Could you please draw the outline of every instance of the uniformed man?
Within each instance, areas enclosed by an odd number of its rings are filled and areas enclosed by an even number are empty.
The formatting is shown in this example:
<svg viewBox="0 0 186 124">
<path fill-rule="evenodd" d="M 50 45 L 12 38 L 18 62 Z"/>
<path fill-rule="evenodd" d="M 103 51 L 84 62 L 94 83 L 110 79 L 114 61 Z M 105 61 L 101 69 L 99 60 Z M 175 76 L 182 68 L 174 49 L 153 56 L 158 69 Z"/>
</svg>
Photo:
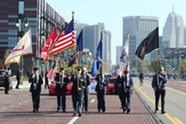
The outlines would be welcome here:
<svg viewBox="0 0 186 124">
<path fill-rule="evenodd" d="M 96 84 L 97 99 L 98 101 L 97 106 L 98 112 L 102 112 L 100 111 L 105 112 L 106 110 L 105 103 L 105 99 L 107 87 L 105 86 L 107 86 L 107 82 L 108 82 L 105 76 L 103 69 L 100 69 L 100 73 L 96 76 L 97 86 Z"/>
<path fill-rule="evenodd" d="M 161 112 L 162 114 L 166 113 L 165 110 L 165 100 L 166 88 L 167 80 L 167 76 L 168 75 L 164 74 L 164 69 L 161 65 L 158 71 L 158 73 L 157 73 L 153 76 L 152 85 L 153 90 L 154 88 L 155 96 L 155 114 L 158 110 L 159 97 L 161 96 Z"/>
<path fill-rule="evenodd" d="M 29 81 L 31 83 L 30 87 L 30 91 L 32 94 L 33 109 L 33 112 L 38 112 L 39 110 L 40 98 L 41 86 L 43 83 L 42 77 L 38 72 L 39 67 L 38 69 L 38 67 L 34 67 L 33 70 L 33 74 L 30 76 Z"/>
<path fill-rule="evenodd" d="M 83 68 L 82 73 L 82 77 L 84 81 L 85 86 L 84 90 L 84 94 L 83 107 L 85 111 L 88 111 L 88 98 L 89 92 L 88 85 L 90 85 L 90 78 L 88 74 L 87 76 L 86 68 Z"/>
<path fill-rule="evenodd" d="M 73 85 L 71 90 L 72 98 L 74 112 L 73 116 L 76 116 L 77 112 L 79 117 L 82 116 L 82 105 L 84 93 L 84 90 L 85 86 L 83 77 L 81 75 L 81 67 L 77 67 L 77 70 L 75 75 L 73 75 L 71 81 L 72 79 Z"/>
<path fill-rule="evenodd" d="M 129 74 L 128 70 L 126 70 L 122 72 L 124 73 L 117 77 L 116 83 L 117 91 L 117 92 L 119 96 L 119 100 L 120 99 L 123 111 L 123 113 L 127 112 L 128 113 L 130 112 L 131 104 L 131 98 L 133 83 L 133 81 L 131 77 L 128 78 L 128 72 Z"/>
<path fill-rule="evenodd" d="M 56 84 L 56 88 L 55 91 L 56 89 L 57 103 L 57 112 L 61 110 L 64 112 L 66 111 L 66 87 L 69 81 L 66 74 L 65 75 L 65 71 L 64 68 L 60 68 L 60 72 L 58 73 L 56 73 L 55 80 Z"/>
</svg>

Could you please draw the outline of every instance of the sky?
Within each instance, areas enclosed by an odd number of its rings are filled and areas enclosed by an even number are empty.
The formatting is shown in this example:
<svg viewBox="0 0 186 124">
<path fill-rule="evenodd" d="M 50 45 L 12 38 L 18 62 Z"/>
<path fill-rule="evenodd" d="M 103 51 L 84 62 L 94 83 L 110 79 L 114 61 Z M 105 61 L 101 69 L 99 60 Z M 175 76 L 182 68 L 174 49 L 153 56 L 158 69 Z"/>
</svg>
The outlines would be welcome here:
<svg viewBox="0 0 186 124">
<path fill-rule="evenodd" d="M 69 22 L 71 20 L 72 16 L 72 11 L 75 11 L 74 18 L 78 23 L 85 23 L 90 25 L 94 25 L 100 23 L 104 23 L 105 27 L 105 30 L 110 31 L 112 35 L 111 38 L 112 43 L 111 44 L 111 50 L 112 56 L 111 61 L 112 59 L 112 64 L 116 64 L 116 46 L 121 46 L 122 44 L 122 17 L 129 16 L 155 16 L 159 18 L 159 36 L 162 36 L 163 27 L 164 27 L 168 14 L 172 12 L 174 7 L 174 12 L 181 16 L 182 16 L 185 26 L 186 24 L 186 8 L 184 0 L 44 0 L 48 3 L 65 19 L 65 21 Z"/>
</svg>

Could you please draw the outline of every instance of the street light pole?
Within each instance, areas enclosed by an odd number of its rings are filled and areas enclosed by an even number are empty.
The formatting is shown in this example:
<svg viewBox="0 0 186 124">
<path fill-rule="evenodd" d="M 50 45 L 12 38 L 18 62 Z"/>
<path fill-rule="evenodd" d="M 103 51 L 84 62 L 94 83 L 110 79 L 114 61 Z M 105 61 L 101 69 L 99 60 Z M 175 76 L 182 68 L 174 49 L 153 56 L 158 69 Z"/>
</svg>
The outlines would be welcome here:
<svg viewBox="0 0 186 124">
<path fill-rule="evenodd" d="M 18 17 L 16 22 L 16 26 L 18 29 L 18 41 L 22 38 L 25 32 L 25 27 L 28 27 L 29 26 L 28 19 L 25 17 L 24 12 L 24 0 L 19 0 L 18 3 Z M 21 84 L 23 84 L 23 67 L 24 61 L 23 60 L 23 56 L 21 56 L 21 65 L 20 63 L 21 67 Z M 20 71 L 19 69 L 18 71 Z"/>
</svg>

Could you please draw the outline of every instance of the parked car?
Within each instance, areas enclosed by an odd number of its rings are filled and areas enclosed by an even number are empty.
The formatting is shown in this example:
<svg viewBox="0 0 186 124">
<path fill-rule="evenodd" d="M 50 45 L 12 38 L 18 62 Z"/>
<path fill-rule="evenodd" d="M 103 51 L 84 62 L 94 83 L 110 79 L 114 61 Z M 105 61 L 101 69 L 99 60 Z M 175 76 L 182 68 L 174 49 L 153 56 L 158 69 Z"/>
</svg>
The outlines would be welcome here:
<svg viewBox="0 0 186 124">
<path fill-rule="evenodd" d="M 109 95 L 116 94 L 115 90 L 116 92 L 115 87 L 116 81 L 116 77 L 110 77 L 109 80 L 109 82 L 107 86 L 107 93 L 105 94 Z"/>
<path fill-rule="evenodd" d="M 0 69 L 0 87 L 4 87 L 4 77 L 7 71 L 8 70 L 2 69 Z M 12 89 L 13 87 L 12 81 L 10 79 L 10 88 L 8 89 Z"/>
<path fill-rule="evenodd" d="M 107 92 L 106 93 L 107 95 L 116 94 L 115 91 L 115 89 L 116 77 L 115 77 L 110 74 L 105 74 L 105 77 L 108 78 L 108 82 L 109 81 L 107 85 Z M 91 82 L 89 86 L 88 86 L 90 94 L 91 93 L 97 93 L 95 91 L 97 83 L 97 81 L 95 79 L 91 79 Z"/>
<path fill-rule="evenodd" d="M 49 95 L 55 95 L 56 93 L 55 86 L 56 88 L 56 83 L 52 82 L 51 83 L 49 86 Z M 70 84 L 67 84 L 66 89 L 66 93 L 67 95 L 71 94 L 72 83 L 68 83 Z"/>
</svg>

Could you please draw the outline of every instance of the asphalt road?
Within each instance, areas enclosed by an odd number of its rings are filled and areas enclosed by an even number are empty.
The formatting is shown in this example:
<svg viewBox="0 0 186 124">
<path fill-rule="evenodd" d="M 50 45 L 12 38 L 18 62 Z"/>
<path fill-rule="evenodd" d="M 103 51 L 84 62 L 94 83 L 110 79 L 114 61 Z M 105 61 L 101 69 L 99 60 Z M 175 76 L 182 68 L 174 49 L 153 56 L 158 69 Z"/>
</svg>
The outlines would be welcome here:
<svg viewBox="0 0 186 124">
<path fill-rule="evenodd" d="M 186 106 L 185 108 L 186 102 L 186 98 L 185 100 L 186 94 L 186 82 L 182 81 L 168 80 L 168 85 L 166 93 L 165 106 L 166 111 L 167 113 L 163 115 L 159 113 L 162 111 L 158 111 L 160 112 L 155 115 L 164 123 L 167 124 L 173 123 L 174 124 L 182 124 L 186 123 Z M 154 111 L 155 107 L 154 103 L 155 99 L 151 85 L 151 79 L 147 79 L 143 82 L 145 82 L 143 86 L 141 86 L 138 84 L 135 85 L 136 90 L 137 90 L 142 98 L 148 105 L 151 110 Z M 159 107 L 161 104 L 161 102 L 159 102 Z M 161 110 L 161 108 L 158 109 Z"/>
</svg>

